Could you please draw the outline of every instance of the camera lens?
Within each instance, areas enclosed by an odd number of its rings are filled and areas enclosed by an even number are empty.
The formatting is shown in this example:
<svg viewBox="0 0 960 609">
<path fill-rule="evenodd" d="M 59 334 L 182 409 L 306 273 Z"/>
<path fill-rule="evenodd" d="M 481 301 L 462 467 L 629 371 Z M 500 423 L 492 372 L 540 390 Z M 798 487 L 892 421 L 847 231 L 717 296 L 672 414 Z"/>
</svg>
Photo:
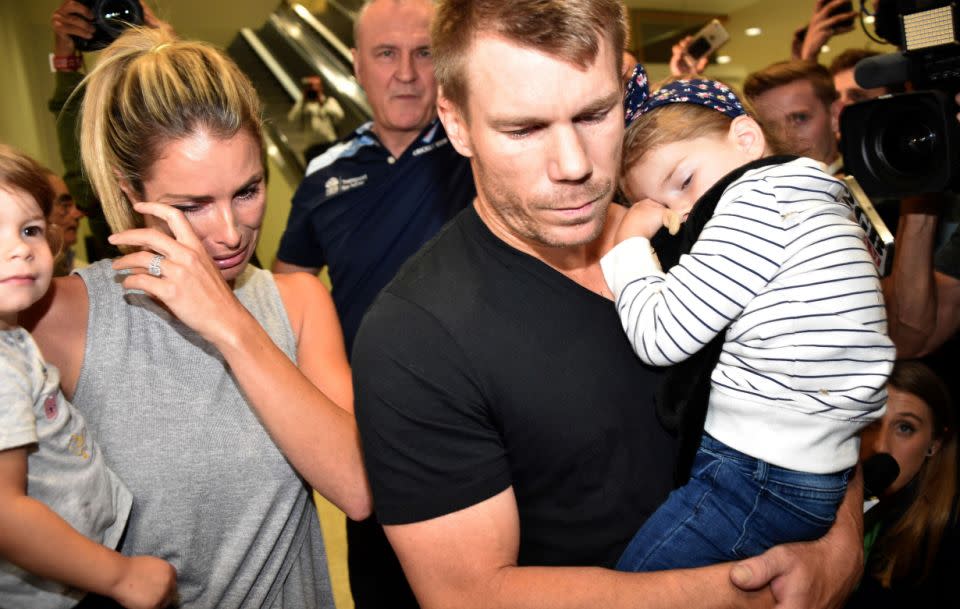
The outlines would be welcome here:
<svg viewBox="0 0 960 609">
<path fill-rule="evenodd" d="M 96 18 L 104 25 L 104 29 L 110 31 L 114 38 L 118 36 L 128 24 L 138 24 L 142 22 L 142 17 L 138 6 L 136 0 L 104 0 L 99 7 L 100 11 Z"/>
<path fill-rule="evenodd" d="M 920 117 L 903 116 L 892 116 L 888 125 L 876 140 L 878 156 L 889 170 L 901 175 L 912 176 L 923 173 L 926 169 L 936 164 L 939 140 L 936 129 Z"/>
<path fill-rule="evenodd" d="M 846 171 L 855 176 L 869 196 L 897 197 L 924 192 L 935 192 L 960 186 L 957 169 L 960 165 L 960 127 L 957 123 L 954 95 L 941 91 L 927 90 L 899 94 L 850 105 L 841 114 L 841 142 Z"/>
</svg>

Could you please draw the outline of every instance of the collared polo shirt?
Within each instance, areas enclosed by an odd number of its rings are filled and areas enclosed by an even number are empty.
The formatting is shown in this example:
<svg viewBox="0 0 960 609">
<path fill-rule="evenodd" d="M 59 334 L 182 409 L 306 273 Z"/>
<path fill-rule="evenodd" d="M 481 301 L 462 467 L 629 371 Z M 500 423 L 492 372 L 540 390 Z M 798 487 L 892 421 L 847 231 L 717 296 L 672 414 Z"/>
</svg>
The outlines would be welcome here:
<svg viewBox="0 0 960 609">
<path fill-rule="evenodd" d="M 372 122 L 363 125 L 344 141 L 335 145 L 309 163 L 304 180 L 294 195 L 291 211 L 278 253 L 279 261 L 306 267 L 329 267 L 333 297 L 343 330 L 348 355 L 363 315 L 381 289 L 393 278 L 400 266 L 456 214 L 472 202 L 475 190 L 469 161 L 458 153 L 450 143 L 440 121 L 434 119 L 399 157 L 393 157 L 372 131 Z"/>
</svg>

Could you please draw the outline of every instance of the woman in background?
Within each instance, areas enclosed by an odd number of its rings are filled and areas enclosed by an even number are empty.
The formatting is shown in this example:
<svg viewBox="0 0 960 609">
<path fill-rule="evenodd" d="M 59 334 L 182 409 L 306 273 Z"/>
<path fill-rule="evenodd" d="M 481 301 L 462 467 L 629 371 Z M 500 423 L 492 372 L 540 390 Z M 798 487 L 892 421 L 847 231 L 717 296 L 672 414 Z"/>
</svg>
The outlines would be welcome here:
<svg viewBox="0 0 960 609">
<path fill-rule="evenodd" d="M 900 474 L 884 492 L 879 503 L 865 515 L 866 569 L 860 587 L 849 600 L 847 608 L 934 607 L 955 596 L 957 576 L 960 572 L 960 534 L 958 530 L 957 471 L 957 443 L 954 406 L 944 383 L 931 369 L 918 361 L 898 361 L 888 381 L 889 399 L 884 417 L 862 433 L 861 460 L 882 452 L 891 453 L 900 467 Z"/>
</svg>

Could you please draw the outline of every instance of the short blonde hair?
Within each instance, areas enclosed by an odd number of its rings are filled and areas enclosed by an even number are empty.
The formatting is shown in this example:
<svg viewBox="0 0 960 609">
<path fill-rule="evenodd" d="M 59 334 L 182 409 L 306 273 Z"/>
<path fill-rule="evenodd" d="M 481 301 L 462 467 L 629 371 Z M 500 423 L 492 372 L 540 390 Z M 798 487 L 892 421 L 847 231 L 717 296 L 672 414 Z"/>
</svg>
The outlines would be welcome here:
<svg viewBox="0 0 960 609">
<path fill-rule="evenodd" d="M 143 226 L 143 218 L 133 210 L 120 185 L 125 182 L 138 196 L 143 196 L 143 184 L 166 143 L 205 131 L 222 138 L 229 138 L 244 129 L 261 145 L 262 109 L 256 92 L 249 80 L 223 52 L 205 43 L 180 40 L 163 28 L 130 28 L 104 51 L 95 68 L 85 79 L 80 138 L 84 170 L 101 202 L 107 221 L 114 232 Z"/>
<path fill-rule="evenodd" d="M 467 53 L 479 33 L 487 33 L 500 36 L 520 46 L 537 50 L 581 66 L 586 66 L 596 58 L 603 42 L 612 43 L 617 65 L 617 75 L 621 73 L 622 57 L 626 36 L 626 12 L 622 2 L 618 0 L 440 0 L 432 28 L 431 43 L 436 79 L 444 97 L 465 113 L 467 97 L 467 78 L 465 66 Z"/>
</svg>

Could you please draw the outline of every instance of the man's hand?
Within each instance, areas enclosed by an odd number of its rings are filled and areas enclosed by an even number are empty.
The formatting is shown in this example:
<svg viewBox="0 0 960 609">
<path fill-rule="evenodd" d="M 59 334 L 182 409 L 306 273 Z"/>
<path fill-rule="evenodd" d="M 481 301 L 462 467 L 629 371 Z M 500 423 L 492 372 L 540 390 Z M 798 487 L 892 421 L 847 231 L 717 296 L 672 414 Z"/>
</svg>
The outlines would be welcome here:
<svg viewBox="0 0 960 609">
<path fill-rule="evenodd" d="M 840 24 L 845 21 L 855 19 L 858 13 L 853 11 L 839 13 L 831 16 L 829 12 L 839 8 L 847 0 L 817 0 L 812 16 L 802 43 L 800 47 L 799 59 L 816 61 L 822 47 L 835 35 L 852 31 L 853 25 Z"/>
<path fill-rule="evenodd" d="M 54 46 L 54 55 L 59 56 L 69 56 L 75 54 L 77 50 L 72 36 L 90 40 L 96 31 L 92 23 L 94 15 L 90 8 L 75 0 L 65 0 L 50 18 L 55 37 Z M 155 15 L 148 5 L 141 1 L 140 3 L 144 17 L 144 25 L 150 27 L 164 29 L 174 34 L 172 26 Z"/>
<path fill-rule="evenodd" d="M 693 77 L 702 73 L 707 66 L 708 62 L 708 55 L 695 60 L 686 52 L 692 40 L 692 36 L 687 36 L 672 47 L 672 53 L 669 65 L 671 75 L 675 77 Z"/>
<path fill-rule="evenodd" d="M 169 23 L 158 18 L 153 12 L 147 4 L 141 1 L 140 3 L 144 16 L 144 24 L 149 27 L 162 29 L 167 31 L 172 35 L 176 35 L 172 27 Z"/>
<path fill-rule="evenodd" d="M 76 36 L 85 39 L 89 39 L 93 37 L 95 29 L 91 22 L 94 16 L 91 10 L 86 6 L 75 0 L 65 0 L 57 10 L 51 15 L 51 22 L 55 37 L 54 44 L 54 55 L 63 57 L 70 56 L 76 53 L 76 46 L 71 36 Z"/>
<path fill-rule="evenodd" d="M 758 556 L 735 564 L 730 571 L 730 578 L 733 584 L 744 590 L 757 590 L 769 585 L 776 601 L 776 609 L 836 609 L 842 606 L 859 581 L 863 571 L 862 477 L 858 469 L 857 474 L 851 479 L 844 502 L 839 508 L 836 521 L 828 533 L 818 541 L 788 544 L 777 546 Z"/>
</svg>

